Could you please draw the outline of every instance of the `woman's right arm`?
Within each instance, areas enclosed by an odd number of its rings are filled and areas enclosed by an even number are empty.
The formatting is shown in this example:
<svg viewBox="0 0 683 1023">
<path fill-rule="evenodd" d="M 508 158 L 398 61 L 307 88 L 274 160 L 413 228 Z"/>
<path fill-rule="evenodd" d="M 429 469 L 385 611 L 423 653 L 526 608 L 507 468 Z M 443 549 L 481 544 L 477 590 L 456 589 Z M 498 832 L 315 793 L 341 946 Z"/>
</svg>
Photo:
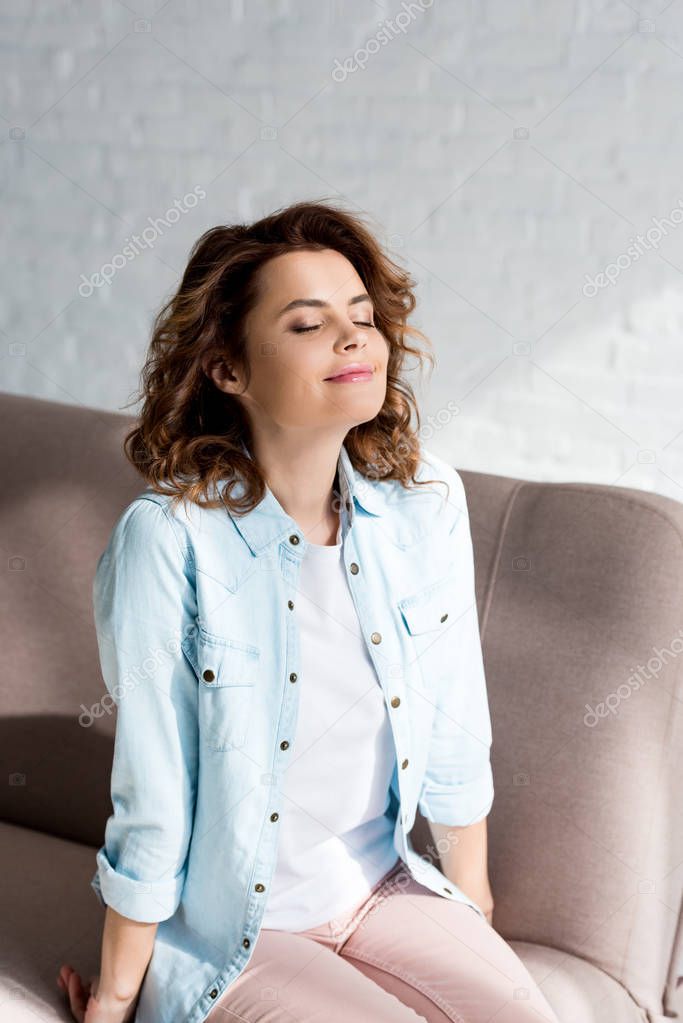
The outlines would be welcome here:
<svg viewBox="0 0 683 1023">
<path fill-rule="evenodd" d="M 135 1004 L 153 951 L 158 922 L 146 923 L 132 920 L 120 914 L 111 907 L 107 907 L 103 931 L 100 974 L 85 985 L 80 976 L 67 964 L 62 965 L 57 983 L 69 999 L 73 1017 L 80 1023 L 126 1023 L 134 1017 Z"/>
<path fill-rule="evenodd" d="M 102 943 L 101 973 L 94 998 L 114 1002 L 136 997 L 152 955 L 158 923 L 171 917 L 179 905 L 184 884 L 195 806 L 198 762 L 197 678 L 180 645 L 194 625 L 197 611 L 193 574 L 181 528 L 158 502 L 140 497 L 123 512 L 98 563 L 93 584 L 93 603 L 102 675 L 117 712 L 111 783 L 112 814 L 106 823 L 104 843 L 96 855 L 97 871 L 91 883 L 102 904 L 107 907 Z"/>
<path fill-rule="evenodd" d="M 159 503 L 142 497 L 129 505 L 118 521 L 109 544 L 97 567 L 93 587 L 93 605 L 102 675 L 117 712 L 111 780 L 112 814 L 106 822 L 104 844 L 97 852 L 96 890 L 101 902 L 131 920 L 148 923 L 164 921 L 176 912 L 184 885 L 194 814 L 198 766 L 198 678 L 180 646 L 190 628 L 196 628 L 196 595 L 192 570 L 180 529 Z"/>
<path fill-rule="evenodd" d="M 158 922 L 146 923 L 132 920 L 118 913 L 111 906 L 106 910 L 102 941 L 101 966 L 97 991 L 97 1001 L 113 1006 L 130 1004 L 136 999 L 152 954 Z"/>
</svg>

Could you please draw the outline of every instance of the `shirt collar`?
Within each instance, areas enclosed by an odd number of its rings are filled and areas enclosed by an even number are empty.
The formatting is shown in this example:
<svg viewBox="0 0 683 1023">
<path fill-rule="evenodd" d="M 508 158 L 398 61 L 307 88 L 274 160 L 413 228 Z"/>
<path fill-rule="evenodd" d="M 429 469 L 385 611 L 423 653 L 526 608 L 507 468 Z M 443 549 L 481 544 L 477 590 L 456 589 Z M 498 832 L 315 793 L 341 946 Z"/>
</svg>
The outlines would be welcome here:
<svg viewBox="0 0 683 1023">
<path fill-rule="evenodd" d="M 265 496 L 255 508 L 243 515 L 233 514 L 226 504 L 226 509 L 236 528 L 254 554 L 260 554 L 275 541 L 295 532 L 305 544 L 305 540 L 301 535 L 301 528 L 295 520 L 287 514 L 267 485 Z M 356 504 L 371 515 L 380 516 L 383 510 L 383 498 L 379 485 L 380 481 L 372 481 L 354 469 L 346 447 L 342 444 L 337 464 L 341 497 L 350 514 L 350 523 L 354 521 Z M 232 490 L 235 496 L 241 496 L 243 485 L 239 481 Z M 251 457 L 246 445 L 242 442 L 242 450 Z"/>
</svg>

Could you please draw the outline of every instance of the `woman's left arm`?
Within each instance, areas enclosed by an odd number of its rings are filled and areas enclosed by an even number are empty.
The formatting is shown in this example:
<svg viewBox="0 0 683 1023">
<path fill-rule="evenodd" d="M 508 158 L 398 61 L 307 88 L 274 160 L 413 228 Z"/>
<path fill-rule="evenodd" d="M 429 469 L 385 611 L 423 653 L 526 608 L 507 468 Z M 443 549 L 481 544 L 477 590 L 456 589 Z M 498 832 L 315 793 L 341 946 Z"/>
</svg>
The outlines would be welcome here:
<svg viewBox="0 0 683 1023">
<path fill-rule="evenodd" d="M 487 816 L 481 820 L 466 826 L 450 826 L 437 823 L 428 824 L 439 854 L 442 872 L 467 895 L 476 902 L 485 914 L 488 922 L 492 923 L 494 903 L 488 874 L 487 829 Z"/>
<path fill-rule="evenodd" d="M 447 659 L 448 669 L 442 676 L 438 690 L 428 758 L 419 798 L 419 808 L 428 823 L 437 846 L 443 873 L 478 904 L 491 922 L 493 903 L 487 868 L 487 819 L 494 797 L 490 752 L 492 733 L 476 599 L 473 547 L 465 489 L 459 473 L 452 466 L 443 466 L 443 472 L 450 489 L 446 508 L 451 521 L 447 540 L 453 559 L 454 601 L 452 623 L 444 634 L 442 656 Z"/>
</svg>

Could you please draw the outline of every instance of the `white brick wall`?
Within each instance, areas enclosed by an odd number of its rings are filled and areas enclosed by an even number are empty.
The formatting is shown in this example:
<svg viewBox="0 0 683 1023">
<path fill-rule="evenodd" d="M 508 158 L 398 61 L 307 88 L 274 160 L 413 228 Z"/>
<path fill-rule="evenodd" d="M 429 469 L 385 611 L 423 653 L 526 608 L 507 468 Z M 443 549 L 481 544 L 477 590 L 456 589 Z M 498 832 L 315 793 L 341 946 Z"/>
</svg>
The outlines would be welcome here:
<svg viewBox="0 0 683 1023">
<path fill-rule="evenodd" d="M 536 479 L 596 480 L 658 491 L 683 501 L 683 224 L 628 259 L 629 244 L 661 218 L 683 211 L 681 91 L 683 72 L 683 5 L 575 0 L 491 0 L 414 4 L 404 32 L 393 21 L 409 4 L 374 2 L 171 0 L 164 4 L 84 3 L 14 3 L 2 7 L 2 142 L 0 146 L 5 250 L 0 306 L 2 389 L 109 409 L 123 408 L 137 385 L 153 314 L 171 291 L 196 237 L 212 224 L 251 219 L 294 200 L 337 194 L 372 216 L 382 240 L 419 281 L 416 324 L 433 339 L 438 361 L 429 385 L 419 389 L 429 444 L 458 466 Z M 88 298 L 77 287 L 149 223 L 198 186 L 207 196 Z M 614 281 L 588 297 L 583 285 L 622 257 Z M 366 54 L 366 65 L 339 81 L 332 70 Z M 390 41 L 372 49 L 382 27 Z"/>
</svg>

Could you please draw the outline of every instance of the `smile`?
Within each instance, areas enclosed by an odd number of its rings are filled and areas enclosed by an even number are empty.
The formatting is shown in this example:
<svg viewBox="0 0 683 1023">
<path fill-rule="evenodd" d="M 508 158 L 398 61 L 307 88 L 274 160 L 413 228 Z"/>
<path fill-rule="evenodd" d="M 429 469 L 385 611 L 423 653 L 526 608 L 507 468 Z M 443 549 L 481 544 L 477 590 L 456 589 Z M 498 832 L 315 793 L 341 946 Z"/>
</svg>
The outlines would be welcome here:
<svg viewBox="0 0 683 1023">
<path fill-rule="evenodd" d="M 365 364 L 357 364 L 348 367 L 336 375 L 326 378 L 324 382 L 339 383 L 350 383 L 367 381 L 372 379 L 374 371 L 371 365 Z"/>
</svg>

